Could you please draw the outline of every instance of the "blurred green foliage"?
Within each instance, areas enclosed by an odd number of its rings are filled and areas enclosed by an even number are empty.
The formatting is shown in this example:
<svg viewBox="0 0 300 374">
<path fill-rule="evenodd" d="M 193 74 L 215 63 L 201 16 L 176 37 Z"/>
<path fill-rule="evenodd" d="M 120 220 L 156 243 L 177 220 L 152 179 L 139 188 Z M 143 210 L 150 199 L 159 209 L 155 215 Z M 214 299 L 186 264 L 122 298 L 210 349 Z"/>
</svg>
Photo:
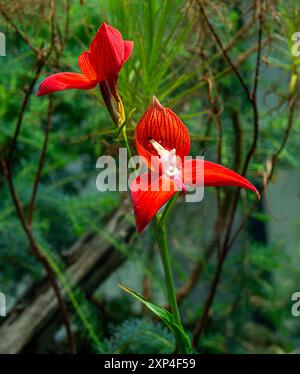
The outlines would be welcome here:
<svg viewBox="0 0 300 374">
<path fill-rule="evenodd" d="M 136 108 L 128 128 L 133 147 L 134 128 L 154 94 L 182 118 L 191 132 L 193 154 L 199 154 L 207 147 L 206 157 L 216 161 L 217 132 L 207 97 L 207 77 L 211 78 L 213 95 L 222 114 L 223 126 L 223 165 L 239 169 L 236 143 L 241 142 L 238 157 L 242 160 L 250 143 L 253 129 L 251 109 L 236 78 L 232 73 L 199 15 L 196 1 L 170 0 L 93 0 L 89 1 L 56 1 L 56 30 L 61 34 L 68 29 L 62 49 L 53 51 L 34 89 L 34 94 L 43 77 L 58 71 L 78 71 L 77 58 L 87 48 L 101 22 L 105 21 L 120 29 L 124 38 L 135 42 L 134 52 L 120 73 L 119 88 L 127 113 Z M 99 89 L 88 91 L 67 91 L 55 94 L 55 106 L 47 155 L 38 193 L 33 225 L 36 238 L 62 266 L 59 255 L 87 231 L 94 230 L 114 244 L 141 273 L 141 279 L 149 273 L 153 283 L 153 299 L 165 300 L 160 264 L 154 259 L 151 263 L 148 254 L 153 248 L 153 233 L 151 229 L 131 248 L 106 235 L 104 229 L 107 217 L 123 203 L 124 196 L 117 193 L 98 193 L 95 186 L 97 158 L 103 154 L 117 155 L 117 145 L 111 134 L 114 129 L 103 105 Z M 248 226 L 227 261 L 216 300 L 199 347 L 201 353 L 289 352 L 299 346 L 300 325 L 291 317 L 289 299 L 299 284 L 299 252 L 291 258 L 278 246 L 257 239 Z M 248 177 L 259 182 L 267 161 L 279 147 L 286 127 L 292 74 L 299 76 L 299 59 L 291 55 L 291 35 L 300 26 L 300 8 L 296 1 L 270 2 L 266 13 L 259 92 L 260 128 L 258 149 L 250 167 Z M 195 263 L 202 258 L 204 270 L 198 285 L 182 304 L 185 323 L 190 334 L 202 310 L 215 265 L 205 254 L 203 249 L 214 232 L 215 205 L 214 190 L 208 190 L 206 201 L 196 206 L 179 205 L 170 226 L 170 239 L 178 286 L 187 280 Z M 135 304 L 124 300 L 125 295 L 106 299 L 108 309 L 114 313 L 106 314 L 78 293 L 83 311 L 110 353 L 165 353 L 172 351 L 173 337 L 159 322 L 143 317 Z M 7 57 L 0 59 L 0 146 L 5 147 L 13 135 L 25 89 L 35 73 L 36 56 L 28 45 L 5 19 L 0 18 L 0 30 L 7 34 Z M 42 267 L 31 255 L 4 179 L 0 174 L 0 288 L 8 294 L 17 296 L 26 284 L 43 277 Z M 15 184 L 22 201 L 29 201 L 43 139 L 49 99 L 32 96 L 24 117 L 17 145 L 13 171 Z M 49 8 L 46 2 L 36 0 L 15 2 L 1 1 L 19 29 L 25 32 L 35 49 L 50 43 Z M 222 2 L 214 1 L 208 7 L 208 15 L 225 45 L 233 40 L 242 26 L 252 17 L 251 9 L 243 1 Z M 256 42 L 257 27 L 255 23 L 228 50 L 249 85 L 252 81 L 256 55 L 252 47 Z M 299 148 L 300 120 L 296 114 L 291 135 L 278 165 L 300 170 Z M 273 217 L 267 212 L 257 212 L 252 221 L 265 226 Z M 276 275 L 279 268 L 289 279 L 289 283 L 279 286 Z M 254 198 L 250 196 L 240 204 L 243 212 Z M 100 350 L 88 341 L 83 350 L 92 351 Z M 235 115 L 241 127 L 241 133 L 237 135 L 233 119 Z M 82 325 L 75 312 L 74 325 L 82 333 Z M 89 335 L 83 328 L 82 340 Z"/>
</svg>

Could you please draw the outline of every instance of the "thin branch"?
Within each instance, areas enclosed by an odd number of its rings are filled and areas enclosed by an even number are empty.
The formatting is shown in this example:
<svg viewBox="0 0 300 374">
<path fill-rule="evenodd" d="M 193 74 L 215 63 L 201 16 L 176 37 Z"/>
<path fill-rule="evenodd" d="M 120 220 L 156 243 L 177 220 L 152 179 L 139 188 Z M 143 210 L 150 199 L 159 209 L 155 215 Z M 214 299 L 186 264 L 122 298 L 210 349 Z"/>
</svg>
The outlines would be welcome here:
<svg viewBox="0 0 300 374">
<path fill-rule="evenodd" d="M 247 22 L 238 30 L 234 36 L 224 47 L 224 49 L 226 52 L 233 48 L 239 39 L 244 38 L 246 33 L 246 32 L 250 30 L 255 21 L 255 18 L 252 18 Z M 210 63 L 215 59 L 221 55 L 222 55 L 222 51 L 220 51 L 220 52 L 213 56 L 214 57 L 210 60 L 209 61 Z"/>
<path fill-rule="evenodd" d="M 195 328 L 192 343 L 194 347 L 197 347 L 200 338 L 204 328 L 206 321 L 208 315 L 219 283 L 220 277 L 222 270 L 223 263 L 225 258 L 225 252 L 223 251 L 218 259 L 217 267 L 215 273 L 212 284 L 211 283 L 210 291 L 206 300 L 203 312 Z"/>
<path fill-rule="evenodd" d="M 262 3 L 260 9 L 259 21 L 258 40 L 257 44 L 258 46 L 256 63 L 254 83 L 250 102 L 252 106 L 253 112 L 253 137 L 251 145 L 246 157 L 242 170 L 242 175 L 245 176 L 250 162 L 255 152 L 257 145 L 259 129 L 259 115 L 257 103 L 257 85 L 259 76 L 260 68 L 262 41 L 262 31 L 263 27 L 264 19 L 262 8 Z M 238 188 L 235 194 L 229 220 L 228 227 L 225 237 L 223 247 L 223 251 L 228 252 L 227 246 L 230 238 L 233 224 L 240 194 L 240 188 Z"/>
<path fill-rule="evenodd" d="M 244 80 L 236 66 L 228 54 L 227 51 L 223 45 L 217 33 L 212 25 L 209 20 L 207 16 L 201 0 L 199 0 L 199 5 L 200 11 L 207 25 L 210 30 L 216 41 L 216 42 L 221 50 L 224 57 L 227 61 L 230 66 L 238 79 L 239 80 L 242 87 L 243 88 L 248 99 L 250 101 L 252 100 L 250 92 Z"/>
<path fill-rule="evenodd" d="M 20 221 L 28 240 L 31 250 L 34 255 L 43 265 L 46 271 L 51 285 L 54 291 L 58 301 L 66 329 L 68 340 L 70 344 L 70 348 L 72 353 L 76 353 L 76 349 L 75 340 L 71 327 L 64 298 L 62 297 L 61 292 L 54 273 L 47 259 L 43 256 L 41 251 L 38 246 L 33 235 L 31 227 L 26 220 L 23 207 L 20 199 L 15 189 L 12 177 L 11 172 L 7 164 L 3 158 L 1 158 L 0 161 L 2 169 L 8 183 L 10 191 L 18 216 Z"/>
<path fill-rule="evenodd" d="M 253 111 L 253 124 L 254 128 L 252 144 L 247 154 L 246 158 L 242 172 L 242 175 L 245 176 L 251 159 L 255 152 L 257 145 L 259 129 L 259 116 L 257 102 L 257 90 L 259 77 L 261 60 L 262 40 L 262 36 L 264 20 L 263 10 L 262 8 L 263 4 L 263 0 L 262 1 L 259 11 L 259 22 L 258 39 L 257 43 L 258 47 L 257 53 L 255 73 L 253 89 L 251 95 L 251 99 L 250 101 L 252 105 Z"/>
<path fill-rule="evenodd" d="M 289 112 L 287 124 L 282 141 L 278 149 L 271 158 L 272 162 L 270 171 L 268 172 L 266 177 L 265 182 L 260 191 L 261 196 L 263 194 L 268 184 L 271 180 L 273 176 L 276 164 L 281 154 L 285 147 L 291 132 L 293 126 L 294 112 L 297 100 L 297 96 L 295 94 L 290 100 L 289 108 Z M 229 250 L 237 239 L 241 231 L 242 231 L 251 215 L 256 210 L 258 202 L 252 206 L 252 207 L 245 216 L 243 220 L 236 230 L 234 234 L 230 240 L 227 247 Z"/>
<path fill-rule="evenodd" d="M 199 0 L 200 9 L 207 23 L 207 24 L 215 38 L 217 43 L 221 49 L 225 58 L 232 68 L 240 82 L 240 83 L 244 90 L 253 109 L 253 125 L 254 127 L 252 143 L 246 157 L 242 171 L 242 175 L 245 176 L 248 168 L 249 163 L 256 149 L 258 137 L 259 123 L 259 116 L 256 96 L 259 76 L 261 59 L 262 37 L 263 24 L 264 20 L 262 8 L 262 2 L 259 9 L 259 21 L 258 40 L 257 44 L 258 46 L 253 89 L 251 93 L 248 89 L 241 75 L 223 47 L 222 43 L 210 22 L 208 20 L 201 2 Z M 220 279 L 223 266 L 225 260 L 230 248 L 228 245 L 229 242 L 240 195 L 240 188 L 238 188 L 234 196 L 232 207 L 229 217 L 229 221 L 222 248 L 222 251 L 218 259 L 217 266 L 211 287 L 205 305 L 204 310 L 198 322 L 194 331 L 193 342 L 193 346 L 196 347 L 202 334 L 208 314 L 214 299 Z"/>
<path fill-rule="evenodd" d="M 223 132 L 223 128 L 221 116 L 221 109 L 218 108 L 217 100 L 214 97 L 212 92 L 213 82 L 213 75 L 209 68 L 210 77 L 206 80 L 208 80 L 207 91 L 208 99 L 211 107 L 211 111 L 216 124 L 217 130 L 217 161 L 220 165 L 222 162 L 222 154 Z M 223 217 L 223 208 L 221 198 L 221 193 L 220 188 L 217 187 L 217 193 L 216 191 L 217 201 L 217 215 L 216 224 L 217 246 L 217 251 L 218 257 L 220 256 L 222 243 L 221 242 L 221 237 Z"/>
<path fill-rule="evenodd" d="M 264 20 L 264 16 L 261 8 L 259 11 L 259 25 L 258 36 L 258 40 L 257 45 L 258 43 L 258 48 L 256 62 L 255 75 L 253 89 L 251 94 L 252 100 L 255 100 L 256 98 L 260 69 L 261 60 L 262 40 L 262 36 Z"/>
<path fill-rule="evenodd" d="M 278 152 L 275 152 L 271 159 L 272 164 L 271 165 L 271 169 L 268 175 L 267 179 L 269 182 L 272 178 L 275 170 L 275 165 L 281 154 L 284 149 L 289 137 L 290 133 L 292 129 L 294 114 L 294 112 L 297 100 L 297 96 L 293 95 L 290 100 L 289 103 L 289 113 L 287 125 L 285 130 L 281 144 L 277 151 Z"/>
<path fill-rule="evenodd" d="M 14 134 L 10 145 L 8 158 L 9 162 L 9 167 L 10 169 L 13 161 L 13 155 L 16 145 L 19 134 L 23 120 L 26 109 L 29 102 L 29 99 L 35 85 L 38 79 L 42 69 L 44 65 L 44 59 L 40 59 L 37 63 L 36 72 L 29 85 L 25 90 L 25 95 L 22 102 L 19 113 Z"/>
<path fill-rule="evenodd" d="M 5 10 L 1 4 L 0 5 L 0 11 L 4 18 L 8 23 L 23 40 L 36 55 L 38 55 L 40 54 L 40 50 L 31 44 L 31 42 L 27 36 L 26 33 L 19 29 L 16 24 L 12 21 Z"/>
<path fill-rule="evenodd" d="M 47 51 L 42 49 L 36 50 L 37 58 L 37 63 L 36 72 L 29 85 L 25 90 L 25 95 L 21 105 L 17 122 L 15 130 L 14 135 L 11 142 L 8 158 L 9 162 L 10 169 L 13 161 L 13 152 L 14 152 L 17 140 L 21 127 L 25 112 L 27 108 L 29 101 L 30 96 L 44 66 L 54 47 L 55 41 L 55 0 L 51 0 L 50 7 L 50 45 Z M 0 5 L 0 11 L 4 14 L 6 14 L 2 7 Z"/>
<path fill-rule="evenodd" d="M 65 46 L 67 42 L 69 32 L 70 20 L 70 0 L 66 0 L 65 10 L 66 14 L 65 23 L 65 27 L 63 41 L 63 46 L 62 51 L 63 51 Z"/>
<path fill-rule="evenodd" d="M 231 115 L 235 138 L 234 143 L 235 148 L 234 155 L 234 164 L 233 162 L 234 167 L 233 167 L 235 171 L 239 172 L 239 171 L 241 167 L 242 154 L 243 144 L 243 134 L 240 121 L 239 114 L 237 110 L 234 110 Z"/>
<path fill-rule="evenodd" d="M 75 339 L 72 331 L 64 298 L 63 298 L 53 270 L 47 259 L 42 253 L 34 237 L 31 225 L 35 199 L 38 187 L 38 183 L 41 175 L 48 141 L 48 137 L 51 121 L 50 122 L 52 104 L 49 103 L 49 110 L 48 123 L 46 127 L 45 139 L 37 172 L 33 188 L 32 199 L 31 197 L 29 220 L 27 221 L 23 206 L 21 201 L 14 186 L 12 173 L 13 157 L 24 116 L 35 84 L 39 77 L 40 73 L 48 58 L 55 44 L 55 0 L 50 0 L 50 17 L 49 21 L 50 25 L 50 45 L 47 50 L 41 49 L 37 50 L 32 48 L 29 39 L 20 32 L 16 25 L 13 24 L 1 6 L 0 11 L 12 26 L 29 46 L 33 49 L 37 56 L 37 65 L 35 74 L 29 85 L 25 90 L 25 94 L 20 109 L 13 137 L 10 144 L 8 154 L 8 159 L 4 159 L 1 150 L 0 159 L 0 164 L 3 170 L 4 175 L 8 183 L 9 188 L 19 219 L 29 243 L 32 253 L 41 263 L 45 269 L 50 282 L 58 301 L 62 315 L 63 321 L 65 325 L 71 352 L 75 354 L 76 350 Z"/>
<path fill-rule="evenodd" d="M 216 244 L 216 240 L 214 237 L 206 246 L 204 251 L 203 258 L 200 258 L 194 267 L 189 278 L 186 281 L 177 291 L 176 295 L 178 303 L 181 303 L 191 292 L 195 287 L 203 271 L 205 263 L 209 261 L 212 256 L 214 252 L 214 248 Z"/>
<path fill-rule="evenodd" d="M 49 138 L 49 134 L 51 127 L 51 123 L 52 115 L 54 108 L 53 99 L 51 95 L 49 98 L 48 114 L 47 117 L 47 122 L 45 127 L 45 131 L 44 140 L 38 165 L 38 167 L 34 182 L 32 194 L 29 206 L 28 221 L 30 225 L 32 224 L 33 214 L 34 212 L 36 196 L 38 188 L 40 178 L 42 174 L 42 171 L 46 155 L 47 147 Z"/>
<path fill-rule="evenodd" d="M 189 277 L 182 286 L 178 289 L 176 293 L 176 298 L 179 305 L 194 289 L 203 271 L 205 264 L 209 261 L 213 254 L 216 243 L 216 239 L 214 236 L 205 247 L 203 255 L 199 258 L 192 271 Z M 165 309 L 170 310 L 170 305 L 166 304 L 164 307 Z"/>
<path fill-rule="evenodd" d="M 236 59 L 237 65 L 238 65 L 247 60 L 253 53 L 257 51 L 257 45 L 253 45 L 246 51 L 240 54 Z M 179 95 L 173 100 L 169 100 L 169 105 L 172 106 L 178 104 L 180 97 L 180 100 L 187 99 L 191 97 L 195 94 L 195 89 L 190 89 L 192 90 L 187 90 L 187 92 L 183 95 Z M 232 68 L 230 66 L 225 68 L 214 77 L 215 80 L 219 79 L 223 77 L 232 72 Z M 197 90 L 205 84 L 204 82 L 197 85 L 196 84 Z M 262 44 L 263 44 L 263 47 L 267 42 L 265 39 Z"/>
</svg>

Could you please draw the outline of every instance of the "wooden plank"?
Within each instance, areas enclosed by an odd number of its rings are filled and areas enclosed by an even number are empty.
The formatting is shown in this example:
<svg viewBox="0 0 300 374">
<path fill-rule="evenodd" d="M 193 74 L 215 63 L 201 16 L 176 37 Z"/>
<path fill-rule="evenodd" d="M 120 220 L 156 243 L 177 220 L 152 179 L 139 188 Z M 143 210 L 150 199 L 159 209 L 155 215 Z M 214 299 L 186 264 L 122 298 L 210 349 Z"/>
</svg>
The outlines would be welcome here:
<svg viewBox="0 0 300 374">
<path fill-rule="evenodd" d="M 46 281 L 45 283 L 39 286 L 37 292 L 28 292 L 26 296 L 20 300 L 5 320 L 0 327 L 0 354 L 11 354 L 21 352 L 35 337 L 39 335 L 54 318 L 59 315 L 59 310 L 57 300 L 52 289 Z M 69 264 L 66 269 L 67 274 L 67 278 L 72 280 L 72 285 L 90 294 L 125 260 L 125 257 L 102 237 L 93 233 L 89 233 L 82 238 L 65 254 Z M 134 230 L 126 220 L 120 218 L 120 214 L 116 214 L 108 223 L 105 228 L 106 233 L 113 235 L 116 239 L 116 232 L 121 240 L 129 240 Z"/>
</svg>

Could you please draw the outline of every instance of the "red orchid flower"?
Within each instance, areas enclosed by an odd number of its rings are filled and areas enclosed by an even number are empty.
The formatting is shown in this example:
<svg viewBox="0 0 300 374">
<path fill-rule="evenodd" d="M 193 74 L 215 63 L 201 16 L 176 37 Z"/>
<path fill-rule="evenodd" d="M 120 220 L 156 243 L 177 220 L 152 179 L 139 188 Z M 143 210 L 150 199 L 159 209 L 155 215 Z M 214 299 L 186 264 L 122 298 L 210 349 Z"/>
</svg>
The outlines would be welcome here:
<svg viewBox="0 0 300 374">
<path fill-rule="evenodd" d="M 102 23 L 98 30 L 96 35 L 91 44 L 89 50 L 82 53 L 78 59 L 78 63 L 81 73 L 65 72 L 54 74 L 46 78 L 41 84 L 38 91 L 37 96 L 40 96 L 63 90 L 76 89 L 81 89 L 88 90 L 93 88 L 99 84 L 106 104 L 110 112 L 114 108 L 110 108 L 113 104 L 111 101 L 111 94 L 119 105 L 120 101 L 117 91 L 117 82 L 119 73 L 122 67 L 132 53 L 134 43 L 131 41 L 124 41 L 120 32 L 112 26 Z"/>
<path fill-rule="evenodd" d="M 245 178 L 233 171 L 220 165 L 209 161 L 197 160 L 184 160 L 189 153 L 190 149 L 190 138 L 188 130 L 175 113 L 161 105 L 158 100 L 154 97 L 153 101 L 139 122 L 136 128 L 136 146 L 138 153 L 142 158 L 146 164 L 152 171 L 152 175 L 149 173 L 139 175 L 131 184 L 131 194 L 136 223 L 137 230 L 140 234 L 146 227 L 157 212 L 174 194 L 181 190 L 185 191 L 185 186 L 194 186 L 198 183 L 207 186 L 233 186 L 242 187 L 253 191 L 259 194 L 256 188 Z M 204 178 L 197 180 L 198 176 L 203 176 L 204 173 Z M 159 164 L 155 162 L 159 157 Z M 153 170 L 156 174 L 153 178 Z M 202 167 L 203 173 L 199 172 Z"/>
</svg>

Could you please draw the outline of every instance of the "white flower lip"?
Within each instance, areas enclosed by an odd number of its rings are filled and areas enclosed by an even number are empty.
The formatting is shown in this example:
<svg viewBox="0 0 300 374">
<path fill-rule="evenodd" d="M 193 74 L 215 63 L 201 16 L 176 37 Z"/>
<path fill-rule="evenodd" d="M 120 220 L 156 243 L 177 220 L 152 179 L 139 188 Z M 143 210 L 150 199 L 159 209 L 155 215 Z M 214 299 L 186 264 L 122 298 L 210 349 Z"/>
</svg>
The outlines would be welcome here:
<svg viewBox="0 0 300 374">
<path fill-rule="evenodd" d="M 177 176 L 181 173 L 180 172 L 176 165 L 177 159 L 176 152 L 175 148 L 170 151 L 166 150 L 162 145 L 155 141 L 155 140 L 151 139 L 150 142 L 159 155 L 161 162 L 163 166 L 163 172 L 169 177 L 173 177 Z"/>
</svg>

